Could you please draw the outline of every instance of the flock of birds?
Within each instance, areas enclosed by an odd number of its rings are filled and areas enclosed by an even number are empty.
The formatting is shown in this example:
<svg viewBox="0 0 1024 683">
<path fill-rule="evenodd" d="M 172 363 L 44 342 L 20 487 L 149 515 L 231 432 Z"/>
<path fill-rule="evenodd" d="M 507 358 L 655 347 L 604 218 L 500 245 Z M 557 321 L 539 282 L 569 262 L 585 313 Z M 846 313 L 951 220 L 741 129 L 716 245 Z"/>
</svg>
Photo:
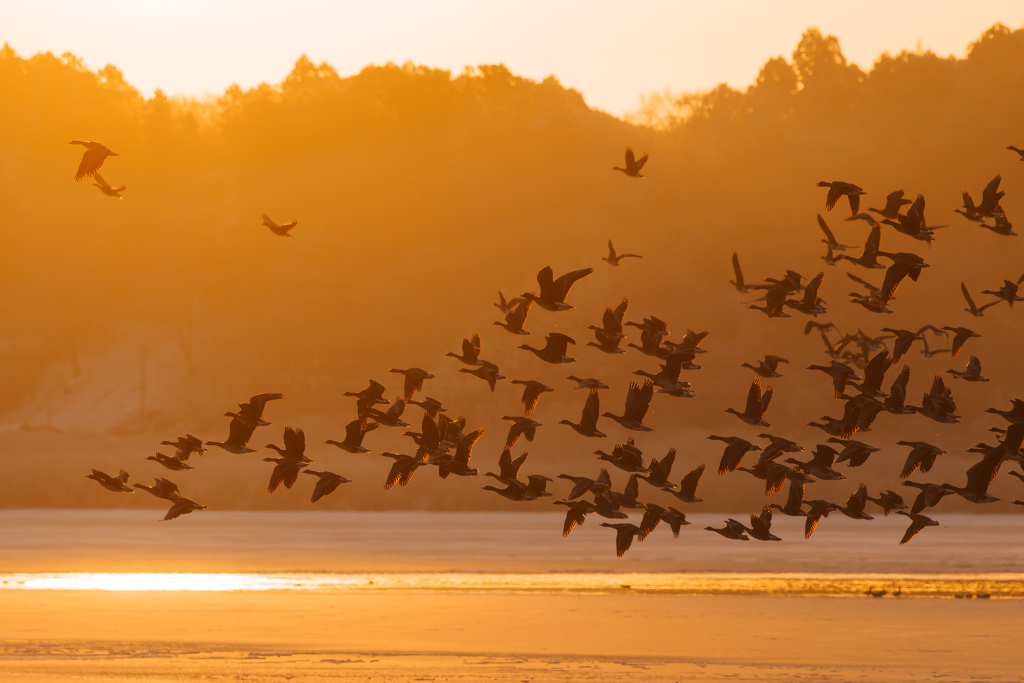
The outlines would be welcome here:
<svg viewBox="0 0 1024 683">
<path fill-rule="evenodd" d="M 1005 460 L 1016 461 L 1024 472 L 1024 400 L 1014 399 L 1009 410 L 987 409 L 1009 424 L 989 430 L 999 435 L 996 445 L 981 443 L 969 450 L 982 457 L 967 470 L 965 485 L 912 482 L 911 475 L 928 473 L 944 450 L 921 440 L 896 442 L 909 450 L 899 479 L 917 495 L 909 505 L 896 491 L 886 490 L 872 497 L 863 483 L 842 503 L 804 497 L 809 483 L 847 479 L 836 464 L 857 468 L 881 448 L 851 438 L 869 430 L 879 415 L 921 415 L 941 423 L 959 422 L 952 390 L 938 375 L 918 406 L 908 404 L 909 365 L 902 366 L 886 391 L 885 376 L 919 340 L 927 357 L 948 351 L 955 358 L 970 339 L 982 336 L 967 328 L 926 326 L 916 331 L 885 327 L 875 338 L 862 332 L 841 335 L 835 325 L 815 320 L 828 309 L 819 294 L 825 271 L 807 281 L 796 271 L 749 285 L 734 253 L 732 284 L 739 293 L 764 293 L 748 306 L 771 318 L 790 317 L 792 311 L 812 317 L 803 333 L 820 333 L 830 364 L 808 366 L 830 377 L 833 395 L 844 402 L 843 415 L 809 423 L 829 436 L 801 461 L 804 446 L 765 431 L 774 390 L 760 381 L 779 377 L 786 359 L 772 355 L 746 367 L 755 373 L 743 407 L 725 410 L 756 431 L 756 437 L 708 435 L 725 446 L 717 470 L 719 476 L 741 471 L 764 481 L 766 498 L 788 488 L 785 504 L 767 503 L 750 516 L 749 526 L 730 517 L 721 528 L 705 527 L 730 540 L 781 541 L 771 530 L 774 512 L 805 519 L 805 538 L 810 538 L 821 521 L 835 511 L 855 520 L 872 520 L 867 504 L 908 517 L 909 525 L 899 544 L 938 522 L 922 513 L 953 493 L 978 504 L 999 500 L 987 492 Z M 640 481 L 688 506 L 702 502 L 697 493 L 705 463 L 672 482 L 676 450 L 648 461 L 633 437 L 594 454 L 606 464 L 595 477 L 558 474 L 572 486 L 564 500 L 554 502 L 567 508 L 562 536 L 567 536 L 593 514 L 611 520 L 628 520 L 627 510 L 642 514 L 639 523 L 615 521 L 600 524 L 613 529 L 619 557 L 665 522 L 676 538 L 689 521 L 680 509 L 641 499 Z M 355 418 L 345 426 L 345 439 L 324 441 L 354 455 L 372 452 L 363 443 L 368 433 L 380 428 L 411 429 L 403 418 L 408 404 L 421 408 L 420 431 L 403 431 L 411 440 L 410 454 L 379 453 L 392 461 L 383 488 L 408 485 L 418 469 L 435 467 L 440 478 L 478 476 L 470 461 L 484 429 L 467 430 L 465 418 L 452 419 L 440 401 L 419 394 L 434 374 L 416 367 L 390 371 L 403 376 L 401 394 L 389 401 L 384 384 L 371 379 L 364 390 L 343 394 L 356 399 Z M 588 344 L 609 355 L 627 353 L 623 345 L 661 362 L 659 372 L 635 371 L 643 380 L 630 383 L 621 414 L 601 411 L 601 391 L 610 389 L 602 380 L 571 375 L 567 378 L 587 393 L 578 421 L 560 420 L 584 438 L 607 438 L 598 421 L 603 417 L 634 433 L 652 432 L 643 422 L 655 394 L 678 398 L 695 398 L 691 383 L 681 379 L 683 370 L 694 371 L 707 333 L 688 330 L 679 342 L 671 341 L 667 323 L 654 316 L 626 322 L 627 299 L 606 309 Z M 929 265 L 917 253 L 881 251 L 882 226 L 929 244 L 941 226 L 927 225 L 923 194 L 910 202 L 900 190 L 887 195 L 885 207 L 859 212 L 863 189 L 849 182 L 818 182 L 828 189 L 825 208 L 828 213 L 846 196 L 852 213 L 846 220 L 867 222 L 872 226 L 860 256 L 848 255 L 819 214 L 829 267 L 844 261 L 867 270 L 885 270 L 881 285 L 874 285 L 850 272 L 846 274 L 866 291 L 852 292 L 850 301 L 878 314 L 889 314 L 898 288 L 908 278 L 914 282 Z M 531 418 L 543 394 L 555 390 L 536 380 L 512 379 L 523 387 L 522 414 L 503 416 L 511 424 L 495 472 L 484 473 L 501 485 L 482 487 L 518 504 L 551 496 L 552 478 L 538 473 L 520 476 L 527 454 L 511 455 L 520 438 L 531 442 L 542 424 Z M 214 446 L 236 455 L 257 453 L 249 444 L 257 428 L 271 424 L 263 418 L 268 403 L 284 395 L 264 392 L 224 414 L 231 418 L 226 441 L 204 441 L 189 434 L 161 444 L 173 447 L 176 454 L 147 457 L 172 471 L 192 470 L 189 458 Z M 524 327 L 533 306 L 556 313 L 574 309 L 566 300 L 573 286 L 594 271 L 591 267 L 556 276 L 549 266 L 536 276 L 540 290 L 495 303 L 504 318 L 494 323 L 513 335 L 531 335 Z M 278 456 L 262 459 L 274 463 L 267 491 L 293 487 L 302 473 L 316 478 L 310 502 L 314 503 L 351 480 L 333 472 L 310 469 L 304 431 L 285 426 L 282 446 L 267 444 Z M 129 482 L 123 469 L 116 478 L 94 469 L 89 476 L 109 491 L 131 493 L 140 488 L 172 504 L 163 521 L 207 508 L 181 495 L 176 483 L 157 477 L 153 486 Z M 1003 236 L 1016 235 L 1000 204 L 999 175 L 985 189 L 978 204 L 963 190 L 961 216 Z M 459 371 L 479 377 L 493 390 L 505 378 L 496 364 L 482 358 L 482 339 L 476 333 L 463 339 L 460 352 L 447 352 L 464 365 Z M 96 173 L 108 157 L 119 155 L 97 142 L 72 141 L 87 148 L 75 179 L 93 177 L 104 194 L 118 198 L 125 187 L 112 188 Z M 577 342 L 566 334 L 551 332 L 542 347 L 519 345 L 547 364 L 575 364 L 568 347 Z M 1024 301 L 1017 293 L 1023 277 L 982 293 L 996 298 L 978 307 L 962 283 L 968 313 L 978 318 L 995 305 Z M 979 358 L 973 355 L 964 370 L 948 370 L 955 379 L 985 383 Z M 649 155 L 638 158 L 627 147 L 625 168 L 612 168 L 638 179 Z M 263 223 L 276 235 L 288 237 L 297 220 L 281 226 L 264 214 Z M 609 240 L 606 261 L 611 267 L 638 254 L 619 254 Z M 614 491 L 609 465 L 629 475 L 622 491 Z M 927 335 L 952 337 L 948 348 L 932 349 Z M 639 343 L 624 343 L 628 326 L 639 329 Z M 745 456 L 759 452 L 756 462 L 743 466 Z M 1022 472 L 1009 472 L 1024 482 Z"/>
</svg>

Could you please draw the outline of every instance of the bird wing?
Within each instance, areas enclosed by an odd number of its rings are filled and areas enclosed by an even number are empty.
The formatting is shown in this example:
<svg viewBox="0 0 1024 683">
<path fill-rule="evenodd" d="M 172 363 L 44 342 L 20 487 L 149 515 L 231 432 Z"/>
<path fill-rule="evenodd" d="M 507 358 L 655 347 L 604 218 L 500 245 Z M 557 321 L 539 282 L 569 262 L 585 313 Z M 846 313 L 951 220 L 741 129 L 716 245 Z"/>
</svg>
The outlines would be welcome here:
<svg viewBox="0 0 1024 683">
<path fill-rule="evenodd" d="M 927 523 L 916 514 L 911 516 L 911 523 L 900 542 L 900 546 L 906 544 L 928 525 Z"/>
<path fill-rule="evenodd" d="M 533 299 L 523 299 L 505 318 L 507 324 L 519 330 L 522 330 L 530 308 L 533 303 Z"/>
<path fill-rule="evenodd" d="M 229 435 L 227 443 L 243 447 L 245 447 L 255 430 L 256 426 L 249 422 L 244 421 L 238 418 L 233 418 L 229 426 Z"/>
<path fill-rule="evenodd" d="M 305 437 L 303 429 L 294 429 L 290 427 L 285 427 L 284 436 L 285 449 L 294 457 L 303 455 L 305 446 Z"/>
<path fill-rule="evenodd" d="M 871 230 L 865 243 L 863 255 L 877 254 L 880 249 L 881 227 L 877 222 Z"/>
<path fill-rule="evenodd" d="M 985 456 L 977 463 L 967 470 L 967 488 L 974 491 L 982 493 L 987 493 L 988 488 L 998 473 L 1002 462 L 1002 453 L 997 450 L 990 454 Z"/>
<path fill-rule="evenodd" d="M 549 266 L 547 266 L 538 272 L 537 280 L 541 289 L 541 298 L 551 298 L 555 290 L 554 286 L 553 269 Z"/>
<path fill-rule="evenodd" d="M 654 393 L 654 384 L 648 379 L 641 388 L 636 383 L 632 383 L 628 392 L 625 405 L 624 416 L 641 423 L 647 412 Z"/>
<path fill-rule="evenodd" d="M 584 405 L 580 421 L 580 426 L 585 429 L 592 431 L 596 430 L 596 426 L 600 413 L 600 404 L 599 393 L 597 389 L 591 389 L 590 393 L 587 398 Z"/>
<path fill-rule="evenodd" d="M 699 481 L 706 468 L 705 464 L 701 464 L 682 478 L 680 485 L 680 492 L 685 493 L 692 497 L 694 496 L 698 487 Z M 671 452 L 673 456 L 675 452 Z"/>
<path fill-rule="evenodd" d="M 105 190 L 112 190 L 111 186 L 104 180 L 100 174 L 94 172 L 93 178 L 100 187 Z"/>
<path fill-rule="evenodd" d="M 880 289 L 859 277 L 853 274 L 848 272 L 847 275 L 850 279 L 854 281 L 868 289 L 870 295 L 874 295 L 879 293 Z"/>
<path fill-rule="evenodd" d="M 616 261 L 616 253 L 611 239 L 609 239 L 608 242 L 609 255 L 608 260 L 612 261 Z"/>
<path fill-rule="evenodd" d="M 738 257 L 738 253 L 734 252 L 732 259 L 732 263 L 736 279 L 736 286 L 742 289 L 745 285 Z"/>
<path fill-rule="evenodd" d="M 805 488 L 805 484 L 793 481 L 790 484 L 789 494 L 787 500 L 786 507 L 799 510 L 802 506 L 804 497 Z"/>
<path fill-rule="evenodd" d="M 617 556 L 622 557 L 632 545 L 636 527 L 633 525 L 622 524 L 616 528 L 616 546 Z"/>
<path fill-rule="evenodd" d="M 643 168 L 645 164 L 648 160 L 649 156 L 647 152 L 644 152 L 640 159 L 636 161 L 636 171 L 639 172 Z"/>
<path fill-rule="evenodd" d="M 831 247 L 835 248 L 838 244 L 833 234 L 820 214 L 818 214 L 817 219 L 819 226 L 827 238 L 827 242 Z"/>
<path fill-rule="evenodd" d="M 816 304 L 818 297 L 818 291 L 823 281 L 825 273 L 821 272 L 811 280 L 805 288 L 804 301 L 812 306 Z"/>
<path fill-rule="evenodd" d="M 593 272 L 593 267 L 579 270 L 572 271 L 561 276 L 554 282 L 555 290 L 557 294 L 555 299 L 562 302 L 574 283 Z"/>
<path fill-rule="evenodd" d="M 892 264 L 887 270 L 879 295 L 879 307 L 884 307 L 894 296 L 900 284 L 910 271 L 906 264 L 897 262 Z"/>
<path fill-rule="evenodd" d="M 468 466 L 470 460 L 472 456 L 472 448 L 481 437 L 484 430 L 480 428 L 462 437 L 459 442 L 455 453 L 454 460 Z"/>
<path fill-rule="evenodd" d="M 749 389 L 746 403 L 745 414 L 750 415 L 760 415 L 762 403 L 762 387 L 759 379 L 755 377 Z"/>
<path fill-rule="evenodd" d="M 625 157 L 626 169 L 631 173 L 635 173 L 638 169 L 635 159 L 635 155 L 631 147 L 627 147 L 625 153 Z"/>
</svg>

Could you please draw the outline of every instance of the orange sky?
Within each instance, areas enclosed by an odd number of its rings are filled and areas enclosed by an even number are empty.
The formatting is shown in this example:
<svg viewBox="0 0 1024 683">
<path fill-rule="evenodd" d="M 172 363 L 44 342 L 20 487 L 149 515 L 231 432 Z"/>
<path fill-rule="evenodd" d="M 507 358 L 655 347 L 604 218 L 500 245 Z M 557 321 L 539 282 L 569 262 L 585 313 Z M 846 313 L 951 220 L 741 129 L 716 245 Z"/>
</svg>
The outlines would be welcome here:
<svg viewBox="0 0 1024 683">
<path fill-rule="evenodd" d="M 840 38 L 846 56 L 867 69 L 881 52 L 915 48 L 918 42 L 940 54 L 963 54 L 967 44 L 996 21 L 1014 28 L 1024 24 L 1024 3 L 1012 0 L 886 2 L 882 0 L 863 0 L 855 6 L 804 0 L 782 3 L 747 1 L 706 3 L 654 0 L 642 3 L 567 0 L 556 3 L 527 0 L 515 3 L 476 3 L 465 0 L 426 3 L 409 0 L 383 0 L 373 3 L 333 2 L 326 0 L 178 0 L 171 2 L 40 0 L 0 0 L 0 38 L 22 54 L 73 51 L 93 69 L 113 62 L 147 95 L 157 88 L 180 94 L 218 93 L 233 82 L 246 86 L 282 80 L 298 56 L 305 52 L 316 62 L 326 60 L 347 75 L 371 63 L 414 61 L 459 72 L 464 65 L 503 62 L 514 72 L 537 79 L 553 73 L 565 84 L 581 90 L 591 104 L 617 114 L 635 109 L 640 95 L 668 87 L 677 90 L 703 90 L 724 81 L 739 87 L 750 83 L 767 57 L 790 53 L 805 28 L 813 25 Z"/>
</svg>

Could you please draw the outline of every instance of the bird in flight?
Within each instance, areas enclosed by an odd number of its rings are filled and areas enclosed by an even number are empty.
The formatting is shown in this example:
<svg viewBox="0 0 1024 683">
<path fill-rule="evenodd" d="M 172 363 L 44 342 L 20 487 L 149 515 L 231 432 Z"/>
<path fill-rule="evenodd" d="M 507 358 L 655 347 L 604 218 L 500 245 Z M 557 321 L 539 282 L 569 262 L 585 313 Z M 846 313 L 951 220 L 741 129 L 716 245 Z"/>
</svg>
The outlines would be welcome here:
<svg viewBox="0 0 1024 683">
<path fill-rule="evenodd" d="M 74 180 L 79 181 L 87 177 L 94 176 L 109 156 L 121 156 L 100 143 L 92 141 L 71 140 L 70 144 L 74 144 L 81 145 L 87 148 L 82 158 Z"/>
<path fill-rule="evenodd" d="M 612 170 L 620 171 L 630 177 L 637 178 L 645 178 L 640 172 L 650 156 L 645 152 L 637 161 L 631 147 L 626 147 L 625 158 L 626 167 L 622 168 L 615 166 Z"/>
<path fill-rule="evenodd" d="M 270 229 L 270 231 L 276 235 L 283 237 L 291 237 L 290 230 L 297 226 L 297 220 L 293 220 L 288 223 L 279 225 L 266 214 L 262 214 L 262 224 Z"/>
<path fill-rule="evenodd" d="M 612 266 L 618 266 L 621 259 L 633 257 L 634 258 L 643 258 L 639 255 L 630 253 L 618 254 L 615 249 L 611 240 L 609 240 L 608 243 L 609 255 L 606 257 L 602 257 L 602 260 L 606 261 Z"/>
</svg>

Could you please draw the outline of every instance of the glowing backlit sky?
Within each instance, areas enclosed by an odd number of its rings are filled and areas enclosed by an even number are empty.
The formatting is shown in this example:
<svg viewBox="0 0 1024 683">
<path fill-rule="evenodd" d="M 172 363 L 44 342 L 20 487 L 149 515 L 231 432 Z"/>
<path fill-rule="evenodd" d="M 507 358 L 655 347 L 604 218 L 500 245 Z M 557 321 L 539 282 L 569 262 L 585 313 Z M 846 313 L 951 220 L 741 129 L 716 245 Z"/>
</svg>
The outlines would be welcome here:
<svg viewBox="0 0 1024 683">
<path fill-rule="evenodd" d="M 0 37 L 24 57 L 40 51 L 74 52 L 93 69 L 112 62 L 124 72 L 126 79 L 149 96 L 157 87 L 170 94 L 220 93 L 233 82 L 248 88 L 262 81 L 280 82 L 300 54 L 332 64 L 343 76 L 357 72 L 367 64 L 411 61 L 459 72 L 466 65 L 503 62 L 514 72 L 539 79 L 553 73 L 566 85 L 580 89 L 590 104 L 618 114 L 637 108 L 640 95 L 669 87 L 676 91 L 706 89 L 723 81 L 741 87 L 751 82 L 766 59 L 779 54 L 789 56 L 804 29 L 812 25 L 838 36 L 848 58 L 868 69 L 880 52 L 915 48 L 918 43 L 942 55 L 963 55 L 967 44 L 998 20 L 1015 29 L 1024 23 L 1024 3 L 1020 0 L 860 0 L 856 3 L 828 3 L 818 0 L 701 2 L 658 0 L 631 3 L 600 0 L 519 0 L 512 2 L 381 0 L 354 2 L 298 0 L 0 0 Z"/>
</svg>

